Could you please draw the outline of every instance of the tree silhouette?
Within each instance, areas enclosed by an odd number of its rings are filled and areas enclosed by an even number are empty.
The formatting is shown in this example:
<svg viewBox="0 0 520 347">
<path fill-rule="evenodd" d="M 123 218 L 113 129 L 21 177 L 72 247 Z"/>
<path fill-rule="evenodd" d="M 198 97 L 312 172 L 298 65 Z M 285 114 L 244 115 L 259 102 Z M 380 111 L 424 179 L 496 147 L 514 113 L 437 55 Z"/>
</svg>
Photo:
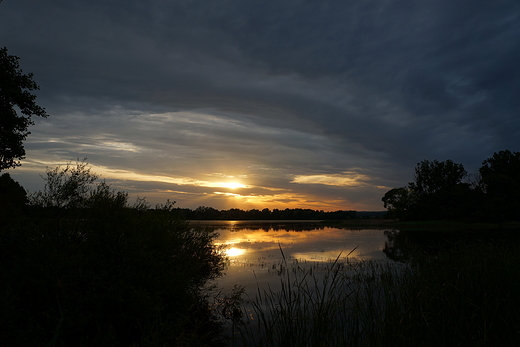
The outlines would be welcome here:
<svg viewBox="0 0 520 347">
<path fill-rule="evenodd" d="M 452 189 L 461 182 L 467 173 L 462 164 L 457 164 L 450 160 L 447 160 L 443 162 L 425 160 L 416 165 L 415 171 L 415 182 L 409 184 L 410 188 L 420 195 L 427 195 L 436 194 L 446 190 Z"/>
<path fill-rule="evenodd" d="M 3 221 L 10 219 L 18 218 L 23 208 L 28 202 L 27 194 L 24 188 L 7 173 L 2 174 L 4 175 L 0 175 L 0 219 Z"/>
<path fill-rule="evenodd" d="M 493 156 L 485 160 L 479 170 L 481 177 L 481 187 L 485 193 L 486 199 L 484 206 L 488 215 L 493 219 L 501 221 L 511 219 L 516 220 L 520 219 L 520 152 L 512 152 L 509 150 L 504 150 L 493 154 Z"/>
<path fill-rule="evenodd" d="M 452 219 L 467 214 L 469 208 L 467 202 L 470 196 L 470 185 L 461 181 L 468 175 L 462 164 L 457 164 L 450 160 L 440 162 L 436 160 L 431 161 L 425 160 L 417 164 L 415 171 L 415 181 L 409 183 L 407 187 L 395 188 L 387 192 L 382 198 L 385 208 L 388 208 L 391 217 L 402 219 Z"/>
<path fill-rule="evenodd" d="M 91 167 L 84 161 L 78 161 L 74 164 L 69 162 L 64 166 L 58 166 L 53 169 L 46 168 L 46 176 L 42 176 L 46 182 L 43 191 L 36 192 L 30 196 L 32 204 L 43 207 L 72 208 L 77 208 L 86 207 L 88 202 L 94 191 L 93 183 L 100 177 L 91 172 Z M 101 188 L 100 194 L 104 193 Z"/>
<path fill-rule="evenodd" d="M 503 150 L 494 153 L 491 157 L 483 161 L 478 173 L 471 181 L 465 180 L 467 173 L 462 164 L 458 164 L 448 160 L 442 162 L 425 160 L 417 164 L 415 171 L 415 181 L 410 183 L 405 187 L 391 189 L 383 196 L 382 200 L 389 213 L 389 217 L 412 220 L 457 219 L 485 220 L 499 222 L 520 220 L 520 152 L 513 152 L 509 150 Z"/>
<path fill-rule="evenodd" d="M 20 68 L 18 60 L 20 58 L 9 54 L 6 47 L 0 49 L 0 171 L 9 168 L 15 167 L 20 165 L 20 160 L 25 158 L 25 151 L 23 142 L 30 133 L 27 128 L 34 123 L 31 118 L 33 116 L 48 117 L 46 110 L 35 103 L 36 96 L 30 92 L 40 88 L 32 79 L 33 73 L 24 74 Z M 16 111 L 19 110 L 20 114 Z"/>
<path fill-rule="evenodd" d="M 411 190 L 406 187 L 402 187 L 398 188 L 394 188 L 389 191 L 383 196 L 382 200 L 384 204 L 384 207 L 388 209 L 388 217 L 392 218 L 403 219 L 407 219 L 410 210 L 415 202 L 413 198 L 413 194 Z"/>
</svg>

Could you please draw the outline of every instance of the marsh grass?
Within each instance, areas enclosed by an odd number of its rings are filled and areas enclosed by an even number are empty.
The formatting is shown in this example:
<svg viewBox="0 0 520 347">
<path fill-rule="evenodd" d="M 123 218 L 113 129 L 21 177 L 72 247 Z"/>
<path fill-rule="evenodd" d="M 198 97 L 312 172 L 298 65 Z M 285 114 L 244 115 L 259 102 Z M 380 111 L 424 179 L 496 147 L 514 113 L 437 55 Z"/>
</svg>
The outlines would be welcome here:
<svg viewBox="0 0 520 347">
<path fill-rule="evenodd" d="M 347 256 L 340 255 L 326 265 L 324 270 L 317 270 L 316 266 L 306 268 L 293 259 L 286 259 L 281 249 L 283 259 L 278 268 L 281 286 L 279 290 L 257 286 L 256 296 L 249 304 L 250 309 L 245 309 L 242 324 L 238 326 L 242 345 L 247 346 L 457 346 L 505 346 L 516 345 L 520 340 L 520 301 L 518 295 L 520 280 L 520 259 L 518 243 L 502 243 L 494 244 L 477 242 L 431 256 L 416 257 L 411 263 L 397 263 L 384 261 L 354 261 Z"/>
<path fill-rule="evenodd" d="M 412 341 L 426 341 L 421 344 L 426 346 L 443 345 L 502 346 L 518 345 L 520 338 L 520 299 L 518 294 L 520 285 L 520 257 L 518 240 L 510 240 L 493 243 L 487 242 L 475 242 L 469 245 L 460 245 L 454 249 L 440 254 L 436 258 L 429 257 L 420 260 L 413 273 L 414 277 L 407 281 L 407 288 L 413 295 L 404 326 L 410 327 L 414 334 L 407 338 Z"/>
</svg>

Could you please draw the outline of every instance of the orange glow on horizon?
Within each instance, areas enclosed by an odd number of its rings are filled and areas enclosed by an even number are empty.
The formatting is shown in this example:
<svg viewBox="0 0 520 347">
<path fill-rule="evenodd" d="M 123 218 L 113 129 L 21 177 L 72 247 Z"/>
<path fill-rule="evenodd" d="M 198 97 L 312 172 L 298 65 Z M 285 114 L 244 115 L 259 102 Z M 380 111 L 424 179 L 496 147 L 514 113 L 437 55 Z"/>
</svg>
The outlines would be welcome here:
<svg viewBox="0 0 520 347">
<path fill-rule="evenodd" d="M 212 193 L 220 197 L 226 197 L 228 201 L 226 205 L 232 205 L 233 208 L 250 209 L 259 209 L 261 210 L 265 208 L 274 209 L 293 209 L 297 208 L 330 211 L 345 210 L 349 210 L 348 204 L 343 200 L 334 200 L 320 201 L 314 197 L 301 194 L 287 193 L 282 193 L 265 195 L 245 194 L 244 195 L 236 193 L 222 192 L 216 191 Z"/>
<path fill-rule="evenodd" d="M 290 185 L 286 187 L 282 185 L 272 186 L 262 181 L 260 176 L 248 175 L 234 173 L 231 175 L 218 172 L 203 173 L 191 175 L 167 176 L 163 174 L 143 173 L 127 170 L 92 165 L 92 170 L 116 189 L 129 193 L 131 202 L 137 196 L 146 198 L 151 205 L 164 203 L 165 200 L 176 201 L 179 208 L 195 208 L 199 206 L 209 206 L 221 210 L 236 208 L 244 210 L 259 209 L 307 209 L 328 211 L 349 210 L 374 210 L 378 208 L 361 202 L 352 202 L 347 198 L 348 193 L 339 192 L 334 198 L 320 196 L 319 192 L 306 193 L 304 188 L 299 188 L 311 184 L 320 184 L 326 186 L 345 186 L 351 184 L 360 184 L 367 178 L 353 173 L 344 173 L 340 175 L 318 176 L 295 176 Z M 55 163 L 48 161 L 32 161 L 28 160 L 20 170 L 35 172 L 45 172 L 44 166 L 51 167 L 67 163 Z M 372 186 L 372 189 L 387 190 L 389 187 L 377 186 Z"/>
</svg>

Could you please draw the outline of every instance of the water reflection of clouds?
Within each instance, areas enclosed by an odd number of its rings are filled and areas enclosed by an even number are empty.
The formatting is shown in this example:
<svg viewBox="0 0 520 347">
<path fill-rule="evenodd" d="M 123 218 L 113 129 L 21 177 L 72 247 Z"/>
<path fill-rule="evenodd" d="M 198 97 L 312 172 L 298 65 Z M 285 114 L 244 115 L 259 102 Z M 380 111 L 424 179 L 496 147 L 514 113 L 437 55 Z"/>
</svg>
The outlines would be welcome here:
<svg viewBox="0 0 520 347">
<path fill-rule="evenodd" d="M 313 252 L 297 253 L 293 253 L 292 256 L 294 259 L 300 261 L 298 262 L 304 261 L 323 262 L 327 261 L 334 260 L 339 256 L 341 257 L 345 253 L 341 250 L 333 250 L 335 251 L 319 252 Z"/>
<path fill-rule="evenodd" d="M 300 227 L 292 227 L 289 231 L 280 225 L 273 228 L 268 227 L 273 223 L 266 222 L 260 227 L 245 228 L 241 222 L 232 223 L 221 221 L 214 231 L 221 235 L 214 242 L 227 248 L 226 254 L 229 260 L 229 265 L 225 271 L 226 275 L 218 280 L 219 286 L 224 290 L 229 290 L 236 284 L 245 285 L 247 295 L 254 296 L 255 288 L 269 286 L 274 290 L 281 284 L 277 274 L 282 260 L 281 248 L 288 262 L 302 268 L 311 269 L 315 272 L 320 271 L 340 255 L 339 262 L 345 262 L 347 256 L 352 261 L 363 260 L 386 259 L 383 250 L 388 239 L 383 230 L 377 229 L 345 229 L 326 227 L 319 225 L 313 228 L 310 222 Z"/>
<path fill-rule="evenodd" d="M 230 251 L 226 253 L 235 264 L 239 261 L 238 257 L 242 257 L 244 261 L 250 262 L 261 257 L 277 258 L 281 259 L 280 247 L 288 258 L 307 261 L 327 261 L 336 259 L 340 255 L 344 257 L 366 260 L 383 258 L 383 252 L 386 238 L 381 230 L 352 230 L 325 227 L 321 228 L 299 232 L 282 230 L 272 230 L 268 232 L 252 229 L 244 229 L 238 232 L 227 229 L 218 229 L 220 236 L 216 242 L 218 244 L 227 245 Z"/>
</svg>

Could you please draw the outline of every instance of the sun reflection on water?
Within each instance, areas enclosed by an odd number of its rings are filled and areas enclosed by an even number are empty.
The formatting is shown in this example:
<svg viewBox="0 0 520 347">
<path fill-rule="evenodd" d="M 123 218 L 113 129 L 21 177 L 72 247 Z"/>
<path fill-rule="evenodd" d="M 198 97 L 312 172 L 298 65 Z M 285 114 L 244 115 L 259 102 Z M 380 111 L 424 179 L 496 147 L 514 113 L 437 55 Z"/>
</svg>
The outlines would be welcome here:
<svg viewBox="0 0 520 347">
<path fill-rule="evenodd" d="M 383 251 L 387 238 L 381 229 L 346 229 L 317 225 L 299 230 L 295 228 L 292 222 L 264 222 L 257 225 L 249 225 L 241 221 L 218 222 L 215 226 L 215 231 L 219 236 L 215 239 L 214 244 L 221 247 L 222 252 L 229 260 L 225 270 L 225 276 L 218 279 L 219 286 L 224 289 L 232 288 L 236 284 L 244 285 L 249 295 L 254 295 L 255 288 L 267 286 L 274 288 L 279 285 L 278 271 L 285 259 L 291 267 L 296 263 L 299 268 L 320 271 L 337 259 L 341 263 L 348 261 L 386 259 Z"/>
<path fill-rule="evenodd" d="M 225 252 L 227 256 L 232 257 L 240 256 L 246 253 L 246 250 L 244 249 L 233 247 L 231 247 L 227 249 L 226 248 Z"/>
<path fill-rule="evenodd" d="M 226 228 L 221 228 L 217 230 L 220 235 L 214 243 L 225 246 L 224 254 L 232 259 L 235 266 L 242 262 L 249 266 L 264 262 L 263 258 L 272 264 L 282 260 L 282 251 L 288 259 L 317 262 L 326 262 L 339 258 L 366 260 L 377 258 L 384 258 L 383 250 L 386 238 L 381 230 L 351 230 L 329 227 L 321 227 L 304 231 L 275 230 L 271 228 L 261 229 L 239 228 L 240 222 L 233 221 L 228 223 Z"/>
</svg>

